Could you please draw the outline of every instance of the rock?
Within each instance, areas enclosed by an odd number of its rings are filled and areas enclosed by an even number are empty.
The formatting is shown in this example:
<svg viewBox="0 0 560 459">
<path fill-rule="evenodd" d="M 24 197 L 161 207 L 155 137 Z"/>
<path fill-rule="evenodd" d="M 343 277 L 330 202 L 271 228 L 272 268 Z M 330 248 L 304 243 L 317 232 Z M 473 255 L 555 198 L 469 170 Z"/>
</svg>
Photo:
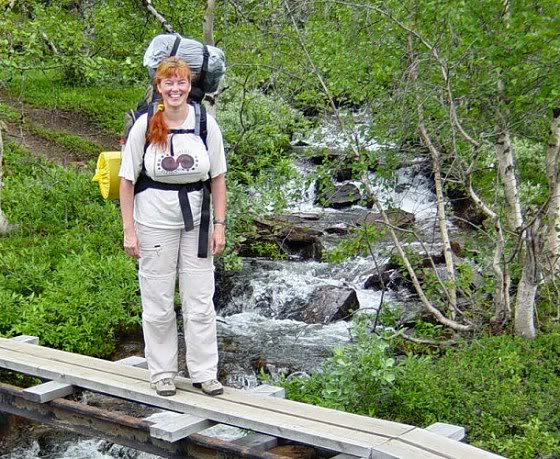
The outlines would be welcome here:
<svg viewBox="0 0 560 459">
<path fill-rule="evenodd" d="M 337 169 L 335 173 L 335 177 L 334 177 L 337 182 L 342 182 L 350 180 L 354 179 L 353 178 L 353 169 L 350 167 L 342 167 L 338 169 Z"/>
<path fill-rule="evenodd" d="M 216 279 L 214 296 L 213 297 L 213 301 L 217 312 L 220 312 L 225 306 L 231 302 L 232 297 L 235 284 L 235 273 L 227 272 L 224 269 L 223 263 L 219 258 L 216 263 L 215 278 Z"/>
<path fill-rule="evenodd" d="M 340 208 L 350 207 L 352 205 L 358 203 L 361 199 L 361 194 L 359 189 L 355 184 L 348 183 L 341 186 L 335 186 L 333 190 L 322 192 L 318 194 L 317 200 L 322 203 L 325 207 Z"/>
<path fill-rule="evenodd" d="M 386 214 L 392 226 L 403 228 L 409 228 L 415 224 L 415 217 L 412 213 L 396 208 L 394 209 L 387 209 Z M 361 216 L 355 221 L 358 226 L 370 225 L 384 227 L 383 216 L 379 213 L 371 212 L 363 216 Z"/>
<path fill-rule="evenodd" d="M 374 274 L 367 279 L 364 284 L 364 289 L 382 290 L 384 286 L 387 289 L 396 290 L 403 285 L 404 280 L 401 271 L 387 264 L 381 268 L 381 272 Z"/>
<path fill-rule="evenodd" d="M 251 257 L 263 256 L 257 248 L 264 243 L 272 244 L 277 246 L 281 253 L 302 259 L 321 260 L 323 248 L 320 239 L 324 232 L 310 227 L 305 224 L 298 225 L 287 221 L 282 221 L 281 217 L 278 221 L 254 220 L 257 227 L 256 235 L 248 235 L 245 243 L 239 249 L 240 256 Z"/>
<path fill-rule="evenodd" d="M 295 222 L 297 223 L 311 221 L 315 221 L 320 220 L 321 217 L 320 214 L 316 213 L 296 212 L 298 213 L 293 213 L 280 216 L 279 219 L 285 221 Z"/>
<path fill-rule="evenodd" d="M 325 233 L 330 234 L 341 235 L 345 235 L 349 234 L 351 230 L 350 229 L 346 224 L 341 223 L 333 226 L 330 226 L 324 229 Z"/>
<path fill-rule="evenodd" d="M 296 154 L 300 154 L 304 156 L 316 165 L 321 165 L 328 162 L 337 161 L 343 162 L 348 154 L 346 150 L 342 149 L 322 147 L 306 145 L 293 145 L 292 149 Z"/>
<path fill-rule="evenodd" d="M 453 210 L 454 215 L 458 218 L 453 219 L 453 223 L 462 229 L 472 230 L 474 226 L 482 226 L 487 216 L 479 209 L 465 192 L 463 189 L 448 187 L 446 193 Z"/>
<path fill-rule="evenodd" d="M 352 311 L 356 311 L 359 307 L 359 305 L 356 293 L 353 289 L 345 289 L 323 286 L 316 289 L 309 300 L 309 304 L 314 306 L 304 309 L 302 320 L 307 323 L 320 323 L 324 324 L 343 319 L 350 320 Z"/>
</svg>

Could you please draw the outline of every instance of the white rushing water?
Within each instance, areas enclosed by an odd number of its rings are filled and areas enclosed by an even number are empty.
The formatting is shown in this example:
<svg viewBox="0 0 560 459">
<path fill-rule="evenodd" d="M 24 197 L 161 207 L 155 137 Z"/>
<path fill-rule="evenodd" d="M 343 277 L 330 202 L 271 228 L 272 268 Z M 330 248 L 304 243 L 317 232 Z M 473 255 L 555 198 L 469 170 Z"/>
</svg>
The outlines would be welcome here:
<svg viewBox="0 0 560 459">
<path fill-rule="evenodd" d="M 113 445 L 106 448 L 106 442 L 96 439 L 80 439 L 78 440 L 70 440 L 54 447 L 46 453 L 41 449 L 40 445 L 35 441 L 30 448 L 18 448 L 11 453 L 6 455 L 0 456 L 0 459 L 100 459 L 113 459 L 117 458 L 130 459 L 161 459 L 160 457 L 128 448 L 118 445 Z"/>
</svg>

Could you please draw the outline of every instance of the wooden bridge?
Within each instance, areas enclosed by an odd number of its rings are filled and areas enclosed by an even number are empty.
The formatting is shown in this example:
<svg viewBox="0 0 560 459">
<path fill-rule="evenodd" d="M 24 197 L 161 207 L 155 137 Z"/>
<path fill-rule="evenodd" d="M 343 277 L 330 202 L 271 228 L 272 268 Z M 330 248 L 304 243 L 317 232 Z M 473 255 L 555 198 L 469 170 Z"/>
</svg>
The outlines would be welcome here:
<svg viewBox="0 0 560 459">
<path fill-rule="evenodd" d="M 281 445 L 292 444 L 313 446 L 317 457 L 343 459 L 489 459 L 502 457 L 457 441 L 465 432 L 459 428 L 439 423 L 426 429 L 285 400 L 276 396 L 281 389 L 263 386 L 252 392 L 226 388 L 222 396 L 210 397 L 193 388 L 187 378 L 176 378 L 177 394 L 172 397 L 160 397 L 151 389 L 144 359 L 137 357 L 112 362 L 38 346 L 38 338 L 21 336 L 13 339 L 0 338 L 0 367 L 49 381 L 26 389 L 0 384 L 0 411 L 59 426 L 84 434 L 106 438 L 113 442 L 170 458 L 212 458 L 239 457 L 255 459 L 277 459 L 284 456 Z M 63 398 L 80 388 L 160 408 L 170 412 L 167 419 L 155 423 L 93 407 Z M 219 440 L 198 433 L 217 423 L 235 426 L 254 432 L 234 442 Z"/>
</svg>

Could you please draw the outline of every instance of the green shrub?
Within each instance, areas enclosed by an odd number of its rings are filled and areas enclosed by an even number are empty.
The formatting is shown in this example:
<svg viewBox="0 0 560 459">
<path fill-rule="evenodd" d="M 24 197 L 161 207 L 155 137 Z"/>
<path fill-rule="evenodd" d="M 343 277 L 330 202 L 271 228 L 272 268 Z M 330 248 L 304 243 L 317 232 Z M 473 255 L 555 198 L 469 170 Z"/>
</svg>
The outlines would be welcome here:
<svg viewBox="0 0 560 459">
<path fill-rule="evenodd" d="M 342 409 L 424 427 L 436 422 L 445 422 L 464 426 L 468 429 L 469 441 L 475 445 L 517 459 L 549 458 L 558 457 L 560 445 L 560 329 L 557 325 L 549 334 L 539 336 L 534 342 L 508 336 L 483 338 L 449 351 L 439 358 L 407 356 L 394 365 L 387 346 L 377 338 L 361 336 L 356 343 L 336 351 L 319 372 L 306 379 L 300 378 L 281 382 L 288 390 L 288 396 L 293 399 Z"/>
<path fill-rule="evenodd" d="M 372 416 L 378 416 L 378 407 L 384 405 L 386 397 L 390 395 L 392 385 L 397 377 L 398 369 L 395 365 L 395 359 L 390 355 L 389 346 L 385 341 L 376 335 L 368 333 L 367 326 L 367 320 L 360 319 L 354 321 L 355 342 L 349 345 L 336 348 L 331 358 L 327 360 L 323 366 L 322 371 L 314 374 L 309 379 L 297 378 L 280 382 L 286 387 L 289 398 L 326 407 Z"/>
<path fill-rule="evenodd" d="M 45 345 L 85 354 L 108 357 L 114 350 L 119 333 L 139 327 L 140 315 L 135 264 L 121 249 L 122 234 L 119 211 L 115 204 L 101 200 L 96 184 L 91 182 L 93 169 L 79 170 L 67 169 L 30 156 L 23 150 L 12 144 L 7 144 L 5 187 L 3 191 L 3 208 L 10 222 L 19 225 L 20 232 L 0 239 L 0 333 L 4 335 L 27 334 L 38 336 Z"/>
</svg>

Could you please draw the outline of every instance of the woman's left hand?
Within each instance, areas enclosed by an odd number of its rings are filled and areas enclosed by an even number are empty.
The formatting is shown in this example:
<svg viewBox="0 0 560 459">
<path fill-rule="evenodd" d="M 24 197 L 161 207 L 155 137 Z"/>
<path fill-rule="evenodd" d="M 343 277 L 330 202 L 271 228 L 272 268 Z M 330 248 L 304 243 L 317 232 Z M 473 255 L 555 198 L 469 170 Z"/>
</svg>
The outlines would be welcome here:
<svg viewBox="0 0 560 459">
<path fill-rule="evenodd" d="M 224 250 L 225 246 L 225 226 L 221 224 L 216 224 L 212 233 L 211 246 L 212 255 L 217 256 L 221 254 Z"/>
</svg>

